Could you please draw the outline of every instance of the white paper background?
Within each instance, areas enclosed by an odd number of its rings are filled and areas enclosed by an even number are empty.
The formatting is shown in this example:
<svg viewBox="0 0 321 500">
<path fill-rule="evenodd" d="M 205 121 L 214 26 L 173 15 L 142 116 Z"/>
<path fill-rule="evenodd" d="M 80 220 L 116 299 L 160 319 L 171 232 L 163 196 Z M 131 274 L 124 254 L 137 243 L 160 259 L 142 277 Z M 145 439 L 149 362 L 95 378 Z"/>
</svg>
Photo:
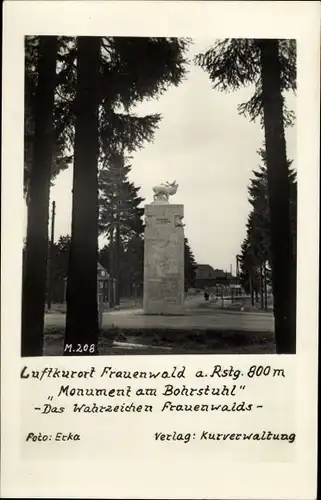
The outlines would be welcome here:
<svg viewBox="0 0 321 500">
<path fill-rule="evenodd" d="M 202 498 L 314 498 L 316 493 L 316 423 L 317 354 L 318 199 L 319 171 L 318 157 L 319 117 L 319 2 L 32 2 L 5 2 L 3 57 L 3 104 L 2 279 L 2 493 L 4 497 Z M 76 416 L 66 415 L 38 415 L 31 406 L 42 403 L 56 391 L 51 383 L 20 381 L 20 368 L 26 364 L 31 370 L 47 366 L 84 369 L 93 364 L 92 359 L 63 358 L 20 359 L 21 258 L 23 233 L 23 187 L 24 38 L 27 34 L 92 35 L 189 36 L 193 38 L 248 37 L 289 37 L 298 39 L 298 101 L 297 106 L 298 164 L 298 347 L 296 356 L 258 356 L 112 357 L 95 359 L 95 366 L 113 365 L 121 369 L 155 370 L 185 364 L 190 373 L 201 368 L 208 370 L 217 363 L 242 369 L 253 364 L 285 368 L 287 379 L 277 380 L 270 378 L 247 381 L 248 389 L 240 399 L 264 404 L 264 408 L 248 414 L 154 413 Z M 195 432 L 203 430 L 228 432 L 272 430 L 297 434 L 295 443 L 193 442 L 188 444 L 157 442 L 152 438 L 155 432 L 176 430 Z M 81 443 L 25 444 L 25 434 L 34 430 L 43 432 L 74 431 L 83 434 Z M 185 379 L 185 383 L 194 387 L 204 382 Z M 155 382 L 147 386 L 157 387 Z"/>
</svg>

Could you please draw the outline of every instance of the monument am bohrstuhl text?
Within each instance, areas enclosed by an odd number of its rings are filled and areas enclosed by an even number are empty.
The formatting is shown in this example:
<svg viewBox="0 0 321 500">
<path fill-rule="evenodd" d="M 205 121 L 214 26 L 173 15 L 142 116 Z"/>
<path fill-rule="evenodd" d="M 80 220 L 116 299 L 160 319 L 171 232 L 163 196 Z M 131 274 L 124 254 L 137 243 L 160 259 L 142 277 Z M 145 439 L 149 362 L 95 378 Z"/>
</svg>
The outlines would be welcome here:
<svg viewBox="0 0 321 500">
<path fill-rule="evenodd" d="M 154 202 L 145 206 L 145 232 L 144 243 L 145 247 L 144 254 L 144 313 L 159 315 L 177 315 L 184 314 L 184 225 L 182 221 L 184 214 L 184 205 L 169 204 L 169 196 L 176 193 L 178 186 L 175 180 L 173 183 L 162 184 L 153 188 L 154 194 Z"/>
</svg>

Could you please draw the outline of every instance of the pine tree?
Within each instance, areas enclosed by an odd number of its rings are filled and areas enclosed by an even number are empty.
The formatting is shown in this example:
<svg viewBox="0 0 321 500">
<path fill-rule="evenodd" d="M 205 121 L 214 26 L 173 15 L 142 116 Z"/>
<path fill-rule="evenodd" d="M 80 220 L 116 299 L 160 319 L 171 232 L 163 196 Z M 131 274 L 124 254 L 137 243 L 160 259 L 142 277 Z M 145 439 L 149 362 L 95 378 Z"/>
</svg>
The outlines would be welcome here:
<svg viewBox="0 0 321 500">
<path fill-rule="evenodd" d="M 52 150 L 51 173 L 51 184 L 55 177 L 63 170 L 70 166 L 72 157 L 68 151 L 73 139 L 73 122 L 70 108 L 73 97 L 73 91 L 68 91 L 69 86 L 65 80 L 65 66 L 69 64 L 69 41 L 64 37 L 57 37 L 56 66 L 56 74 L 54 92 L 54 100 Z M 24 141 L 24 193 L 27 203 L 29 198 L 28 189 L 33 157 L 33 148 L 35 129 L 35 96 L 38 78 L 38 72 L 37 61 L 39 50 L 40 40 L 40 36 L 25 36 L 25 88 Z"/>
<path fill-rule="evenodd" d="M 99 119 L 99 155 L 102 160 L 121 142 L 129 152 L 134 143 L 136 149 L 142 141 L 149 140 L 151 127 L 146 122 L 157 122 L 160 117 L 134 117 L 131 109 L 136 103 L 145 99 L 159 96 L 171 85 L 178 85 L 185 75 L 185 63 L 184 52 L 189 42 L 185 39 L 169 38 L 110 38 L 100 38 L 99 55 L 99 73 L 96 87 L 98 99 L 97 103 Z M 41 187 L 46 193 L 49 188 L 51 181 L 60 170 L 68 167 L 74 151 L 75 131 L 75 117 L 78 112 L 76 94 L 78 79 L 77 41 L 75 37 L 57 37 L 57 76 L 54 88 L 54 100 L 51 172 L 46 184 Z M 32 145 L 35 135 L 35 116 L 33 112 L 34 89 L 39 77 L 35 63 L 40 37 L 29 37 L 26 46 L 26 82 L 28 77 L 26 97 L 25 130 L 25 181 L 24 185 L 27 202 L 29 202 L 29 179 L 32 175 L 31 165 L 34 153 Z M 47 228 L 43 229 L 42 238 L 47 238 Z M 42 210 L 48 212 L 48 207 L 43 206 Z M 88 289 L 83 279 L 83 288 Z M 145 119 L 145 126 L 141 125 Z"/>
<path fill-rule="evenodd" d="M 127 132 L 119 141 L 120 131 L 114 124 L 119 106 L 127 113 L 137 102 L 147 98 L 156 97 L 166 90 L 169 85 L 178 85 L 185 75 L 184 56 L 187 41 L 171 38 L 124 38 L 94 39 L 86 38 L 87 46 L 82 46 L 83 52 L 95 45 L 93 57 L 85 64 L 85 56 L 80 64 L 82 50 L 78 50 L 77 67 L 76 128 L 73 203 L 72 237 L 67 290 L 67 319 L 65 343 L 84 343 L 97 344 L 98 335 L 96 290 L 94 286 L 97 276 L 98 193 L 97 184 L 99 153 L 106 154 L 118 152 L 118 146 L 129 149 L 124 139 L 128 138 Z M 87 77 L 82 73 L 84 81 L 80 83 L 81 69 L 82 64 L 86 67 Z M 77 118 L 82 125 L 78 124 L 81 134 L 77 143 Z M 120 244 L 120 230 L 116 234 L 116 246 Z M 88 132 L 85 137 L 85 116 L 86 116 Z M 85 161 L 90 172 L 85 175 Z M 97 142 L 93 130 L 97 126 Z M 119 260 L 116 264 L 116 273 L 118 274 Z M 99 141 L 100 151 L 96 148 Z M 88 124 L 95 122 L 92 128 Z M 87 117 L 84 110 L 87 106 Z M 82 108 L 81 119 L 79 112 Z M 96 241 L 94 248 L 94 237 Z"/>
<path fill-rule="evenodd" d="M 52 292 L 53 302 L 63 302 L 65 299 L 65 290 L 66 282 L 68 271 L 68 267 L 70 248 L 70 244 L 71 240 L 69 235 L 65 236 L 61 236 L 58 240 L 54 245 L 52 255 L 53 258 L 51 263 L 52 267 Z"/>
<path fill-rule="evenodd" d="M 185 238 L 184 241 L 184 280 L 185 284 L 184 287 L 186 292 L 190 288 L 195 288 L 196 272 L 197 265 L 192 251 L 187 238 Z"/>
<path fill-rule="evenodd" d="M 249 197 L 249 202 L 252 208 L 251 219 L 248 223 L 248 233 L 251 237 L 252 246 L 255 253 L 260 261 L 267 260 L 271 265 L 271 248 L 270 225 L 270 215 L 268 189 L 268 177 L 266 163 L 266 154 L 264 149 L 260 149 L 258 152 L 262 163 L 259 165 L 258 169 L 253 171 L 253 176 L 248 187 Z M 293 253 L 295 259 L 296 249 L 296 229 L 297 223 L 296 216 L 297 194 L 296 172 L 291 166 L 293 162 L 288 160 L 288 172 L 290 188 L 290 206 L 291 232 L 293 244 Z"/>
<path fill-rule="evenodd" d="M 61 75 L 62 67 L 59 61 L 63 56 L 63 48 L 66 43 L 63 37 L 50 37 L 26 36 L 25 41 L 25 122 L 24 145 L 24 194 L 28 209 L 28 230 L 27 243 L 23 260 L 22 337 L 22 344 L 30 342 L 30 349 L 22 346 L 23 350 L 39 355 L 43 340 L 38 340 L 38 348 L 31 348 L 33 341 L 28 341 L 29 335 L 43 336 L 44 314 L 44 297 L 47 274 L 43 269 L 47 267 L 48 247 L 44 242 L 48 239 L 49 190 L 53 180 L 59 172 L 70 165 L 71 157 L 67 150 L 67 138 L 71 132 L 70 123 L 65 123 L 64 117 L 59 108 L 59 103 L 66 100 L 67 92 L 62 98 L 59 94 L 59 79 Z M 39 117 L 46 112 L 48 117 L 46 125 L 42 117 L 42 124 L 39 128 Z M 44 51 L 45 38 L 47 46 L 55 44 L 55 51 L 50 52 L 48 48 Z M 42 156 L 39 160 L 39 142 L 41 142 Z M 50 114 L 47 94 L 50 90 Z M 41 71 L 46 71 L 48 75 L 42 76 Z M 43 86 L 45 81 L 47 89 Z"/>
<path fill-rule="evenodd" d="M 121 296 L 134 297 L 136 298 L 142 295 L 143 289 L 143 279 L 144 257 L 144 241 L 142 235 L 135 235 L 127 242 L 126 247 L 123 251 L 122 257 L 120 263 L 120 290 Z"/>
<path fill-rule="evenodd" d="M 263 126 L 263 90 L 261 58 L 261 49 L 258 39 L 243 39 L 225 39 L 217 40 L 204 54 L 198 54 L 195 58 L 195 63 L 207 72 L 215 90 L 226 92 L 235 91 L 247 86 L 254 86 L 254 94 L 247 102 L 238 104 L 238 112 L 254 121 L 259 118 Z M 275 40 L 278 46 L 281 72 L 280 89 L 282 93 L 289 91 L 296 92 L 296 40 L 290 39 Z M 283 101 L 283 118 L 285 127 L 293 124 L 295 117 L 293 110 L 289 110 Z"/>
<path fill-rule="evenodd" d="M 100 230 L 108 234 L 110 243 L 109 248 L 109 269 L 116 281 L 115 303 L 118 307 L 120 303 L 122 266 L 121 253 L 123 258 L 122 246 L 125 240 L 143 231 L 142 219 L 143 209 L 138 207 L 143 200 L 138 195 L 138 188 L 128 181 L 127 176 L 131 167 L 128 163 L 126 155 L 143 147 L 144 143 L 152 141 L 161 117 L 157 114 L 144 116 L 137 116 L 131 112 L 122 113 L 118 111 L 108 112 L 104 108 L 101 113 L 101 123 L 100 132 L 102 148 L 101 153 L 101 165 L 99 177 L 100 191 Z M 112 141 L 105 139 L 112 137 Z"/>
<path fill-rule="evenodd" d="M 143 231 L 143 225 L 142 218 L 144 210 L 140 205 L 144 200 L 138 194 L 139 188 L 135 187 L 133 183 L 128 180 L 128 175 L 130 171 L 131 167 L 125 160 L 122 154 L 110 155 L 107 167 L 101 170 L 99 179 L 100 193 L 100 215 L 99 219 L 100 229 L 101 233 L 107 233 L 110 242 L 109 249 L 110 254 L 109 271 L 116 280 L 116 305 L 119 305 L 121 292 L 120 288 L 121 278 L 121 247 L 125 250 L 127 243 L 135 236 L 141 235 Z"/>
<path fill-rule="evenodd" d="M 294 353 L 296 334 L 295 322 L 296 308 L 296 294 L 295 263 L 293 259 L 290 214 L 290 191 L 284 132 L 284 126 L 293 124 L 294 114 L 286 108 L 283 95 L 285 91 L 296 89 L 296 40 L 283 40 L 227 39 L 216 43 L 214 47 L 196 57 L 196 62 L 208 72 L 214 88 L 225 91 L 238 89 L 247 85 L 255 85 L 255 93 L 248 102 L 239 104 L 238 111 L 254 120 L 259 117 L 265 132 L 270 218 L 271 251 L 276 347 L 278 353 Z"/>
<path fill-rule="evenodd" d="M 101 233 L 107 233 L 113 242 L 115 227 L 119 227 L 120 237 L 125 244 L 130 238 L 143 232 L 143 223 L 141 217 L 143 216 L 144 210 L 140 206 L 144 199 L 140 197 L 138 193 L 140 188 L 136 186 L 128 180 L 128 174 L 130 173 L 131 165 L 126 163 L 122 155 L 114 155 L 114 157 L 109 163 L 107 167 L 101 170 L 99 175 L 100 205 L 99 223 Z"/>
<path fill-rule="evenodd" d="M 249 293 L 261 293 L 260 274 L 266 269 L 266 274 L 270 275 L 271 257 L 270 213 L 269 204 L 266 159 L 265 149 L 260 149 L 258 153 L 262 162 L 257 169 L 253 171 L 253 175 L 248 188 L 251 209 L 246 227 L 247 229 L 247 234 L 241 248 L 241 279 L 244 289 Z M 291 230 L 291 234 L 293 245 L 294 259 L 296 250 L 296 206 L 297 202 L 296 173 L 291 167 L 291 161 L 288 161 L 290 190 Z"/>
<path fill-rule="evenodd" d="M 30 107 L 33 118 L 34 131 L 32 143 L 32 156 L 29 173 L 29 189 L 28 220 L 23 278 L 22 309 L 22 356 L 38 356 L 42 355 L 47 260 L 48 240 L 48 223 L 49 191 L 53 150 L 53 139 L 54 135 L 53 122 L 56 69 L 57 37 L 49 36 L 40 37 L 37 64 L 37 82 L 34 97 L 31 101 Z"/>
<path fill-rule="evenodd" d="M 73 346 L 71 350 L 64 349 L 64 355 L 74 355 L 74 349 L 79 343 L 82 347 L 78 355 L 88 355 L 88 350 L 82 346 L 97 345 L 98 339 L 97 280 L 98 236 L 98 168 L 99 146 L 98 119 L 100 55 L 100 37 L 78 37 L 77 70 L 77 88 L 75 104 L 76 117 L 75 126 L 73 193 L 71 239 L 67 288 L 67 307 L 65 343 Z"/>
<path fill-rule="evenodd" d="M 246 237 L 243 242 L 241 246 L 240 261 L 240 280 L 243 287 L 246 293 L 250 294 L 251 298 L 251 302 L 254 307 L 255 302 L 255 298 L 258 296 L 259 290 L 258 261 L 248 238 Z"/>
<path fill-rule="evenodd" d="M 272 285 L 273 289 L 275 320 L 275 333 L 277 353 L 294 354 L 296 349 L 296 266 L 293 256 L 291 229 L 289 172 L 286 150 L 283 115 L 283 99 L 281 89 L 281 57 L 277 40 L 259 40 L 262 81 L 263 114 L 265 137 L 269 200 L 271 243 Z"/>
</svg>

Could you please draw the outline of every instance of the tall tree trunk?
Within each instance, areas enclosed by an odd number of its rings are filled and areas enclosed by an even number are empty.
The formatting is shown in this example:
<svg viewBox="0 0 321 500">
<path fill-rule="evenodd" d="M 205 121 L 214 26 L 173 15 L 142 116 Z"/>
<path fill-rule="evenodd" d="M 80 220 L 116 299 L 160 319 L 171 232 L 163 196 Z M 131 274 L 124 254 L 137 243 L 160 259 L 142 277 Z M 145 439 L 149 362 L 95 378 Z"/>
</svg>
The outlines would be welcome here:
<svg viewBox="0 0 321 500">
<path fill-rule="evenodd" d="M 97 287 L 98 233 L 98 158 L 99 151 L 98 136 L 98 114 L 99 94 L 98 90 L 100 53 L 100 37 L 78 37 L 76 111 L 73 186 L 73 197 L 71 239 L 67 288 L 67 310 L 65 344 L 65 355 L 85 355 L 97 353 L 98 333 Z M 94 343 L 95 348 L 91 350 L 85 349 L 85 345 L 92 346 Z M 75 352 L 77 345 L 81 345 L 79 351 Z M 67 344 L 73 346 L 67 349 Z"/>
<path fill-rule="evenodd" d="M 114 231 L 113 226 L 112 224 L 110 230 L 109 251 L 109 268 L 108 270 L 110 275 L 112 279 L 109 282 L 109 304 L 112 309 L 114 306 L 114 293 L 113 289 L 114 277 L 114 237 L 113 235 Z"/>
<path fill-rule="evenodd" d="M 54 135 L 53 126 L 54 96 L 56 76 L 56 65 L 57 37 L 49 36 L 41 36 L 39 44 L 38 75 L 38 84 L 36 89 L 34 115 L 35 127 L 33 149 L 33 159 L 29 182 L 28 221 L 24 264 L 22 302 L 22 331 L 21 352 L 22 356 L 41 356 L 43 349 L 43 338 L 46 286 L 48 239 L 49 195 Z"/>
<path fill-rule="evenodd" d="M 53 273 L 53 269 L 54 247 L 54 240 L 55 218 L 55 201 L 53 201 L 52 204 L 51 228 L 50 242 L 48 248 L 48 257 L 47 266 L 48 270 L 47 283 L 47 308 L 49 312 L 51 310 L 52 298 Z"/>
<path fill-rule="evenodd" d="M 295 290 L 291 234 L 290 211 L 290 190 L 283 118 L 283 100 L 281 92 L 280 66 L 277 40 L 260 40 L 259 45 L 261 56 L 263 102 L 266 151 L 270 216 L 272 267 L 272 282 L 274 302 L 275 336 L 277 353 L 285 353 L 290 354 L 296 352 L 296 336 L 295 319 L 296 309 L 292 290 Z"/>
<path fill-rule="evenodd" d="M 255 303 L 254 296 L 254 292 L 253 279 L 251 275 L 250 276 L 249 282 L 250 284 L 250 292 L 251 300 L 251 304 L 253 307 Z"/>
<path fill-rule="evenodd" d="M 267 272 L 266 261 L 264 261 L 264 308 L 267 312 L 268 309 L 267 302 Z"/>
<path fill-rule="evenodd" d="M 263 263 L 261 263 L 260 266 L 260 299 L 261 309 L 264 309 L 264 284 L 263 267 Z"/>
<path fill-rule="evenodd" d="M 120 214 L 121 192 L 121 169 L 123 165 L 123 156 L 121 162 L 117 161 L 118 169 L 116 183 L 117 196 L 116 201 L 116 217 L 115 240 L 115 300 L 115 305 L 119 307 L 120 303 L 120 285 L 121 287 L 120 280 L 120 249 L 121 245 L 120 236 Z"/>
<path fill-rule="evenodd" d="M 115 285 L 115 305 L 118 306 L 120 305 L 120 249 L 121 245 L 120 238 L 120 234 L 119 219 L 118 219 L 116 227 L 116 237 L 115 241 L 116 245 L 115 258 L 115 277 L 116 281 Z"/>
</svg>

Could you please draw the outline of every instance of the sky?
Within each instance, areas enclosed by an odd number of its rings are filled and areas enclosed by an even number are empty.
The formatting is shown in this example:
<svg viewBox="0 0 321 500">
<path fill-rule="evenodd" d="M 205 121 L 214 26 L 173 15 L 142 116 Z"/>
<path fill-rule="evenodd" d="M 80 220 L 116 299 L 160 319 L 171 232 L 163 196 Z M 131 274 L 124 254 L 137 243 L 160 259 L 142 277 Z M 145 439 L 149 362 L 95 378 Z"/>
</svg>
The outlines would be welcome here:
<svg viewBox="0 0 321 500">
<path fill-rule="evenodd" d="M 140 194 L 148 203 L 152 202 L 152 187 L 163 182 L 176 180 L 179 185 L 176 195 L 170 198 L 171 202 L 184 205 L 184 213 L 185 233 L 198 264 L 209 264 L 216 268 L 235 272 L 235 259 L 246 233 L 245 225 L 250 209 L 247 190 L 253 169 L 257 168 L 259 161 L 257 150 L 262 146 L 263 134 L 259 122 L 255 123 L 237 113 L 237 105 L 247 100 L 253 94 L 253 87 L 227 94 L 213 90 L 207 72 L 191 63 L 186 80 L 177 87 L 171 87 L 160 98 L 145 102 L 136 107 L 135 112 L 140 115 L 160 112 L 162 119 L 153 143 L 147 143 L 143 149 L 133 154 L 130 178 L 136 185 L 141 187 Z M 58 176 L 51 191 L 51 199 L 56 201 L 55 240 L 61 235 L 70 234 L 72 200 L 71 196 L 72 182 L 72 167 Z M 295 138 L 296 130 L 295 126 L 287 130 L 287 156 L 295 162 L 296 144 Z M 203 52 L 213 44 L 215 40 L 195 40 L 187 56 L 191 59 L 198 53 Z M 289 96 L 289 105 L 293 109 L 296 98 Z M 100 248 L 105 242 L 100 239 Z"/>
</svg>

